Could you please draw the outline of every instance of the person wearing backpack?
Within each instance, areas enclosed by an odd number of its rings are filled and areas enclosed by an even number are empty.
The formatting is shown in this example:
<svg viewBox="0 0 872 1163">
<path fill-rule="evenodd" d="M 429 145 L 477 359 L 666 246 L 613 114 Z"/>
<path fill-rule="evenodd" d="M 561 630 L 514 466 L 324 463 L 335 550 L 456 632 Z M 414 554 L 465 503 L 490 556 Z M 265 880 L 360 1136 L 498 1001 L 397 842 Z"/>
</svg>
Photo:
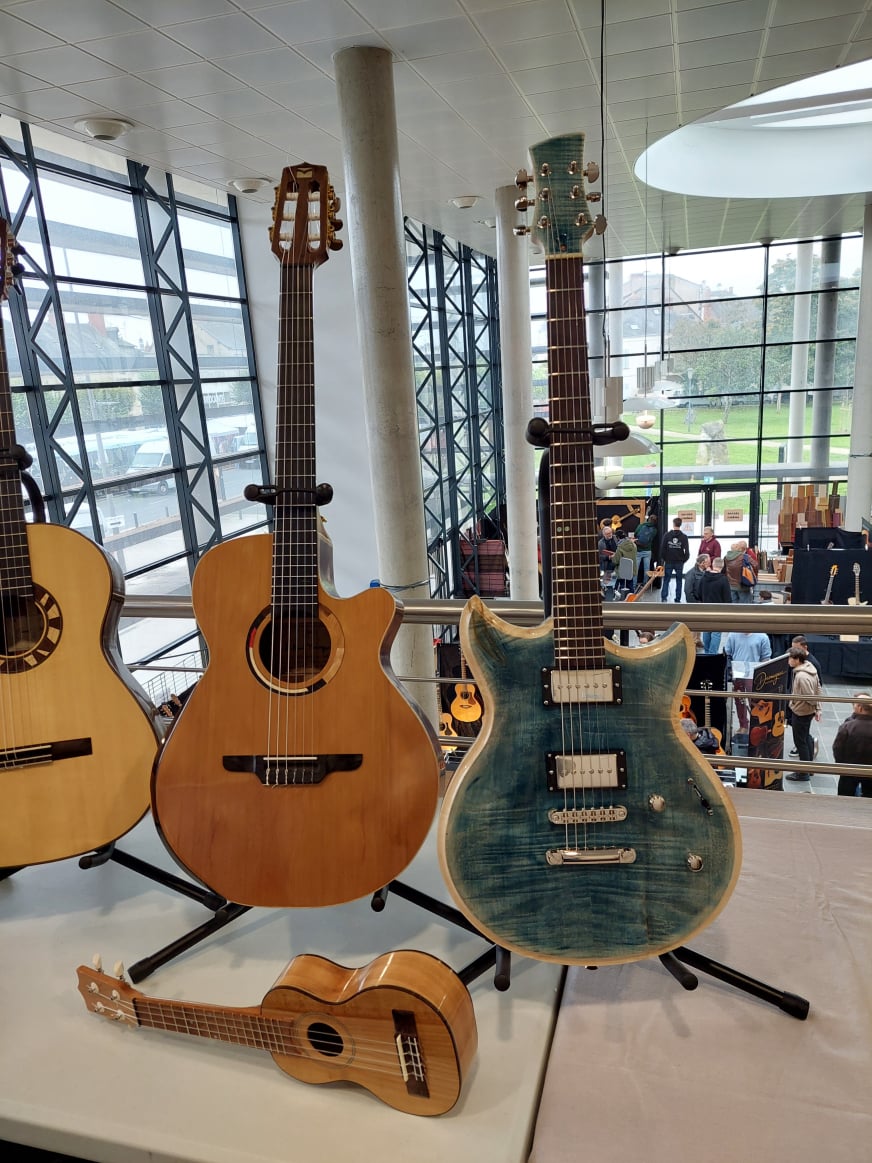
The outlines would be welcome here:
<svg viewBox="0 0 872 1163">
<path fill-rule="evenodd" d="M 637 581 L 641 584 L 645 583 L 652 564 L 652 556 L 658 540 L 657 518 L 656 514 L 652 513 L 646 516 L 645 520 L 638 525 L 635 531 L 635 538 L 637 549 Z"/>
<path fill-rule="evenodd" d="M 738 541 L 733 543 L 724 560 L 724 571 L 729 582 L 733 602 L 753 603 L 754 589 L 757 578 L 757 558 L 748 550 L 747 541 Z"/>
</svg>

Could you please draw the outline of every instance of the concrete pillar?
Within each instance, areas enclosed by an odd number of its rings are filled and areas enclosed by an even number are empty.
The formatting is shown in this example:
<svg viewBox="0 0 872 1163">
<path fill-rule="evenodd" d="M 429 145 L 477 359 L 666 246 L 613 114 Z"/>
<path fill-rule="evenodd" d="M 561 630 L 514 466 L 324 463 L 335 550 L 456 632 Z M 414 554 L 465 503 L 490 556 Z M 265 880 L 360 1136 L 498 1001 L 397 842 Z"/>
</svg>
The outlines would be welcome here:
<svg viewBox="0 0 872 1163">
<path fill-rule="evenodd" d="M 514 228 L 520 220 L 514 204 L 520 193 L 516 185 L 499 187 L 495 192 L 497 219 L 497 248 L 504 427 L 508 549 L 510 572 L 510 595 L 513 600 L 536 601 L 539 597 L 539 584 L 536 519 L 536 484 L 534 450 L 525 437 L 527 424 L 533 414 L 531 319 L 528 246 L 525 240 L 514 235 Z"/>
<path fill-rule="evenodd" d="M 373 47 L 352 47 L 338 52 L 334 59 L 344 158 L 346 204 L 343 215 L 349 249 L 363 368 L 364 404 L 373 496 L 377 499 L 375 518 L 380 580 L 399 600 L 430 598 L 430 592 L 403 226 L 392 61 L 389 50 Z M 402 627 L 392 650 L 392 666 L 398 674 L 421 678 L 434 677 L 433 627 L 408 624 Z M 416 683 L 412 693 L 429 715 L 436 715 L 435 687 L 428 698 L 426 683 Z"/>
<path fill-rule="evenodd" d="M 821 247 L 820 291 L 818 301 L 815 359 L 814 391 L 812 400 L 811 476 L 826 480 L 829 470 L 832 415 L 832 402 L 835 364 L 841 245 L 841 238 L 823 240 Z"/>
<path fill-rule="evenodd" d="M 847 493 L 845 512 L 845 528 L 855 531 L 862 529 L 862 519 L 870 520 L 872 516 L 872 203 L 865 205 L 862 271 L 858 314 L 850 446 L 848 466 Z"/>
<path fill-rule="evenodd" d="M 810 335 L 811 295 L 802 293 L 810 291 L 811 281 L 813 246 L 809 242 L 797 246 L 795 282 L 793 337 L 795 345 L 792 350 L 790 386 L 792 390 L 789 399 L 788 438 L 786 460 L 798 464 L 803 461 L 808 357 L 808 340 Z"/>
</svg>

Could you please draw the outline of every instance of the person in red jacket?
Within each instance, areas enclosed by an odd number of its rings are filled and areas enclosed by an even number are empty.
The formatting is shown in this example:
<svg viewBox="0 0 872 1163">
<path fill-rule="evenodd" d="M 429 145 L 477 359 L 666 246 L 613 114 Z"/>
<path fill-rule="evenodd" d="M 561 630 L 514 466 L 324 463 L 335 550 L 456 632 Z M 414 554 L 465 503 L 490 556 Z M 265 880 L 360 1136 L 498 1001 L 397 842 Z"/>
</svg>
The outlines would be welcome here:
<svg viewBox="0 0 872 1163">
<path fill-rule="evenodd" d="M 703 536 L 699 548 L 699 554 L 707 554 L 712 560 L 722 557 L 722 551 L 720 543 L 714 535 L 713 529 L 710 525 L 703 528 Z"/>
</svg>

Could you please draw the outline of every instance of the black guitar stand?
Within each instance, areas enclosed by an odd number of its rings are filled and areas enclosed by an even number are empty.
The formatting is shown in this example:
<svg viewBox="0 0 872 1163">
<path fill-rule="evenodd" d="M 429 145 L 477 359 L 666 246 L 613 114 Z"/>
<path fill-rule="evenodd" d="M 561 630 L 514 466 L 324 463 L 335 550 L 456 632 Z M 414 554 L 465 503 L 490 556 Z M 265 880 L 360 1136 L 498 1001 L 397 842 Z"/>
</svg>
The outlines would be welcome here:
<svg viewBox="0 0 872 1163">
<path fill-rule="evenodd" d="M 806 1020 L 810 1007 L 809 1001 L 795 994 L 780 990 L 684 946 L 679 946 L 672 950 L 659 955 L 660 962 L 685 990 L 692 991 L 698 987 L 699 979 L 687 966 L 713 977 L 775 1006 L 798 1020 Z M 550 502 L 549 451 L 550 436 L 546 420 L 538 418 L 530 421 L 527 431 L 528 442 L 545 449 L 541 459 L 538 479 L 539 493 L 539 522 L 542 550 L 542 569 L 544 610 L 546 618 L 550 613 L 550 537 L 549 506 Z M 616 434 L 619 426 L 612 426 L 612 436 L 602 439 L 601 430 L 609 426 L 594 426 L 593 442 L 598 444 L 624 438 Z"/>
</svg>

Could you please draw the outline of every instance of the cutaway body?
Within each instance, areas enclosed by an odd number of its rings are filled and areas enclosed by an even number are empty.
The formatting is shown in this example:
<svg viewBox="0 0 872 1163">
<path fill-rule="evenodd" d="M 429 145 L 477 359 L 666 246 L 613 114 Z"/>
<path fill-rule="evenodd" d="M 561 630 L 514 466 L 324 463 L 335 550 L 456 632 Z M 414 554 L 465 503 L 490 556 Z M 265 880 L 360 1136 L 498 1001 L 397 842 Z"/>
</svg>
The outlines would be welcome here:
<svg viewBox="0 0 872 1163">
<path fill-rule="evenodd" d="M 152 782 L 152 805 L 160 835 L 177 860 L 196 877 L 230 900 L 249 905 L 319 907 L 354 899 L 380 888 L 401 872 L 422 845 L 435 811 L 440 761 L 435 733 L 395 683 L 388 666 L 389 648 L 401 621 L 397 603 L 387 591 L 373 588 L 349 599 L 339 599 L 317 584 L 318 625 L 309 629 L 312 656 L 291 659 L 299 673 L 270 672 L 270 607 L 273 535 L 260 535 L 227 542 L 208 551 L 196 569 L 193 586 L 194 611 L 209 648 L 209 666 L 191 695 L 158 760 Z M 299 629 L 290 618 L 273 638 L 293 640 Z"/>
<path fill-rule="evenodd" d="M 449 784 L 439 824 L 439 856 L 450 891 L 464 914 L 495 942 L 531 957 L 568 963 L 599 964 L 629 961 L 664 952 L 686 941 L 720 911 L 733 888 L 740 866 L 740 840 L 735 812 L 719 780 L 678 726 L 676 709 L 692 668 L 692 644 L 687 627 L 677 626 L 649 648 L 627 649 L 605 642 L 605 666 L 620 668 L 620 702 L 543 703 L 542 672 L 554 665 L 554 640 L 550 621 L 534 629 L 512 628 L 472 597 L 461 619 L 461 640 L 485 705 L 482 732 Z M 589 769 L 616 786 L 553 788 L 562 771 L 569 784 L 576 766 L 584 783 Z"/>
</svg>

